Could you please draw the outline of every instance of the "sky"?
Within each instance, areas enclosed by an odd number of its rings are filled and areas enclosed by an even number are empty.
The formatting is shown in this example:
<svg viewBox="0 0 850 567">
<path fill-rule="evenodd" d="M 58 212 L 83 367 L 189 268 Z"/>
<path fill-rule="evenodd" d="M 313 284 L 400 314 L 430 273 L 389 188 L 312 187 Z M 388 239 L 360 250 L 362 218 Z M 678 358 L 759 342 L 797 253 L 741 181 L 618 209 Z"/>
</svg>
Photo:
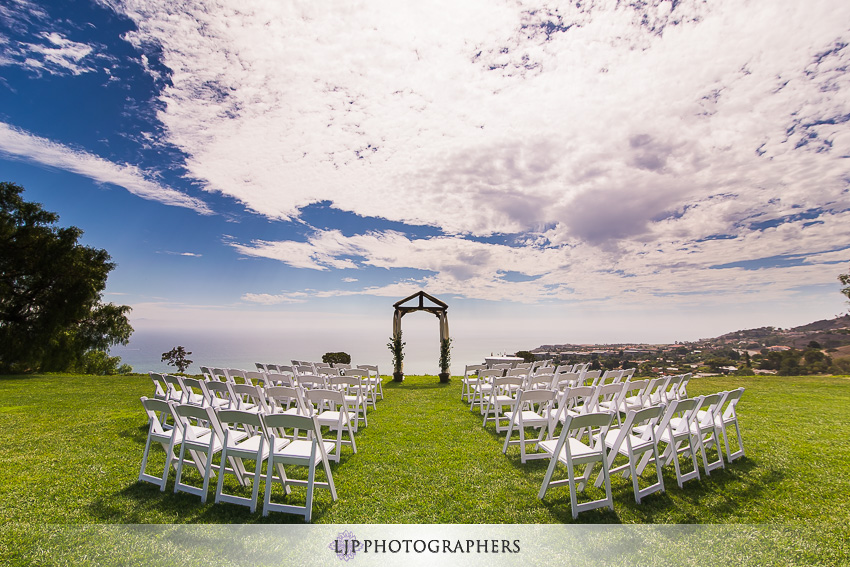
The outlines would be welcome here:
<svg viewBox="0 0 850 567">
<path fill-rule="evenodd" d="M 549 344 L 686 341 L 764 325 L 791 327 L 847 312 L 837 277 L 850 263 L 850 5 L 844 0 L 707 1 L 443 1 L 124 0 L 2 1 L 0 5 L 0 179 L 24 186 L 26 198 L 60 214 L 60 224 L 81 227 L 85 244 L 107 249 L 115 263 L 103 300 L 129 305 L 136 333 L 124 355 L 149 361 L 179 343 L 211 356 L 315 358 L 328 351 L 351 350 L 356 362 L 388 364 L 393 303 L 422 289 L 448 303 L 455 370 L 486 355 Z M 405 316 L 409 371 L 423 371 L 438 354 L 438 321 L 424 312 Z"/>
</svg>

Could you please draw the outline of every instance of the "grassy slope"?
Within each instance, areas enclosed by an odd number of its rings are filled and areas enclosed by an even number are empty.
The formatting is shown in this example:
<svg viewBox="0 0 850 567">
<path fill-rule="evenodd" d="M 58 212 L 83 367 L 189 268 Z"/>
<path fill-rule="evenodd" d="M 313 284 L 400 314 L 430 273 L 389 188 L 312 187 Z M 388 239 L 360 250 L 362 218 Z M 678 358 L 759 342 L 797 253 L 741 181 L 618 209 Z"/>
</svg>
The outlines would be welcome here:
<svg viewBox="0 0 850 567">
<path fill-rule="evenodd" d="M 35 376 L 0 379 L 0 505 L 10 537 L 0 550 L 13 555 L 45 534 L 15 527 L 44 524 L 221 523 L 300 522 L 294 517 L 278 513 L 266 518 L 235 505 L 202 504 L 195 496 L 160 492 L 154 485 L 136 483 L 147 426 L 138 397 L 152 393 L 148 377 L 99 377 Z M 369 415 L 370 425 L 357 433 L 358 455 L 344 448 L 342 462 L 332 467 L 341 500 L 332 503 L 326 491 L 319 491 L 314 509 L 314 522 L 343 524 L 368 523 L 572 523 L 567 488 L 552 489 L 541 502 L 536 497 L 547 463 L 543 460 L 521 464 L 516 447 L 502 455 L 502 438 L 490 425 L 483 429 L 478 414 L 459 401 L 459 380 L 441 386 L 434 377 L 409 377 L 403 384 L 385 383 L 386 398 Z M 634 503 L 630 481 L 614 478 L 615 512 L 597 510 L 581 514 L 581 523 L 718 523 L 815 526 L 816 541 L 807 540 L 819 562 L 831 563 L 847 556 L 847 521 L 850 517 L 850 428 L 846 416 L 850 401 L 850 379 L 826 377 L 774 377 L 766 378 L 707 378 L 691 381 L 690 394 L 708 393 L 741 385 L 748 388 L 738 408 L 748 457 L 679 490 L 671 469 L 665 475 L 666 493 L 647 497 L 640 506 Z"/>
</svg>

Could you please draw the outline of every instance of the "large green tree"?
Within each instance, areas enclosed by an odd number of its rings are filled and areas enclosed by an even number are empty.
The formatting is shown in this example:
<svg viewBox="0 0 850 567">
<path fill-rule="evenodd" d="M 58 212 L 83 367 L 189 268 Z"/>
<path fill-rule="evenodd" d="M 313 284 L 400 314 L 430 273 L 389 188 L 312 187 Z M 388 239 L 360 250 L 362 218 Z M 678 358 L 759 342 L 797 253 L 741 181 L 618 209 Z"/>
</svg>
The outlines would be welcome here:
<svg viewBox="0 0 850 567">
<path fill-rule="evenodd" d="M 81 230 L 75 227 L 63 228 L 57 226 L 58 215 L 43 209 L 40 204 L 25 201 L 22 197 L 23 188 L 13 183 L 0 182 L 0 372 L 25 371 L 54 371 L 75 370 L 92 351 L 106 351 L 114 344 L 126 344 L 133 330 L 126 316 L 131 307 L 101 302 L 108 274 L 115 267 L 106 251 L 80 244 Z"/>
</svg>

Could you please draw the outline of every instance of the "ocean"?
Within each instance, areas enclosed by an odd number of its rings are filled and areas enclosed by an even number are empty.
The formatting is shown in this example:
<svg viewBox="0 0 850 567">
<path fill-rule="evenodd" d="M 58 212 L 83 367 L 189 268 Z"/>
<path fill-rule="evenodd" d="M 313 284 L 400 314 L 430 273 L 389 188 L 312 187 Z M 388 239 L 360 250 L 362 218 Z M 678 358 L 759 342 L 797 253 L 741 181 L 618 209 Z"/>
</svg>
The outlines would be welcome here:
<svg viewBox="0 0 850 567">
<path fill-rule="evenodd" d="M 387 347 L 391 332 L 365 328 L 361 332 L 339 331 L 330 326 L 326 329 L 284 330 L 273 332 L 248 332 L 223 328 L 204 331 L 136 330 L 128 345 L 112 347 L 110 354 L 117 355 L 138 373 L 175 371 L 174 366 L 169 366 L 161 360 L 162 354 L 177 346 L 182 346 L 192 354 L 186 357 L 194 362 L 188 369 L 188 373 L 199 373 L 199 365 L 254 370 L 256 362 L 288 365 L 292 359 L 320 361 L 324 353 L 344 351 L 352 356 L 352 364 L 377 364 L 382 375 L 392 374 L 391 355 Z M 412 375 L 436 375 L 439 371 L 439 332 L 435 321 L 428 320 L 426 325 L 405 322 L 403 338 L 405 343 L 404 373 Z M 511 353 L 540 346 L 529 344 L 502 344 L 510 341 L 473 332 L 453 335 L 451 372 L 460 375 L 466 364 L 481 363 L 486 355 Z"/>
</svg>

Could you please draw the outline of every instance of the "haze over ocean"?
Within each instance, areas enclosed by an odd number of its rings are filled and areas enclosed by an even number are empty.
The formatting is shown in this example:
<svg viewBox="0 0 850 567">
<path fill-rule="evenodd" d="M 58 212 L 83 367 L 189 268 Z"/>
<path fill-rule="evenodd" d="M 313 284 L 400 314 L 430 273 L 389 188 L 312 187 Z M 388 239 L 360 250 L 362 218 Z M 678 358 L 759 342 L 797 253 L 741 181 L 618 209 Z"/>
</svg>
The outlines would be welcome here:
<svg viewBox="0 0 850 567">
<path fill-rule="evenodd" d="M 377 364 L 382 374 L 388 375 L 392 373 L 390 354 L 386 346 L 392 331 L 389 327 L 385 333 L 343 334 L 330 329 L 322 339 L 301 335 L 297 332 L 251 332 L 155 331 L 136 331 L 129 345 L 114 347 L 110 354 L 121 356 L 123 362 L 131 365 L 135 372 L 174 372 L 175 368 L 161 361 L 161 354 L 180 344 L 193 354 L 187 357 L 194 361 L 187 372 L 199 373 L 199 365 L 238 368 L 253 370 L 255 362 L 289 364 L 291 359 L 320 361 L 323 353 L 343 351 L 351 355 L 353 364 Z M 429 317 L 424 325 L 406 320 L 404 327 L 405 349 L 404 372 L 409 375 L 436 374 L 438 370 L 439 339 L 436 319 Z M 452 352 L 452 373 L 462 374 L 465 364 L 480 363 L 487 355 L 533 348 L 540 345 L 528 343 L 500 344 L 485 336 L 480 338 L 465 338 L 454 342 Z"/>
</svg>

